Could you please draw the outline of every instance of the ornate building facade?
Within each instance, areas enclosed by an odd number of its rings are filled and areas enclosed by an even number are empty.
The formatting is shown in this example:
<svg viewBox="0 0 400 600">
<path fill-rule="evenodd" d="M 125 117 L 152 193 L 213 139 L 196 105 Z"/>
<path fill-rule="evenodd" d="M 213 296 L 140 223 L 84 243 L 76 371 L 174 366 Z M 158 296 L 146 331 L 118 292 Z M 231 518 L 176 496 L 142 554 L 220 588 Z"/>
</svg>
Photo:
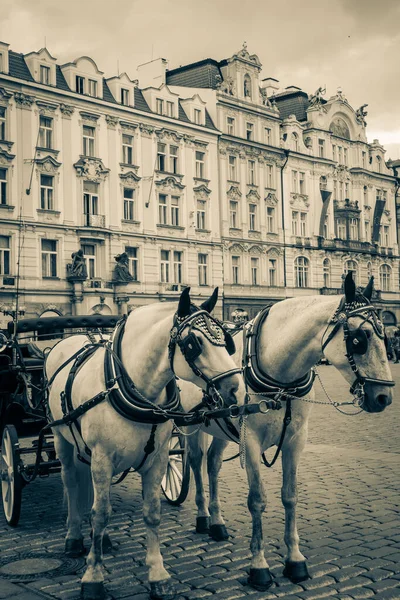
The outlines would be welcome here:
<svg viewBox="0 0 400 600">
<path fill-rule="evenodd" d="M 354 111 L 341 91 L 327 100 L 321 87 L 312 97 L 294 86 L 280 92 L 277 80 L 261 78 L 262 63 L 244 47 L 230 58 L 220 61 L 209 59 L 169 71 L 163 58 L 138 67 L 138 81 L 124 74 L 106 79 L 93 60 L 85 56 L 61 66 L 46 48 L 23 56 L 10 50 L 7 44 L 0 43 L 0 304 L 4 312 L 12 312 L 16 294 L 27 315 L 121 313 L 153 301 L 175 299 L 184 285 L 190 285 L 195 299 L 209 295 L 216 284 L 224 291 L 218 309 L 227 319 L 240 307 L 252 317 L 266 302 L 303 294 L 339 293 L 344 272 L 352 270 L 359 286 L 373 273 L 378 291 L 375 300 L 388 324 L 400 320 L 398 233 L 396 226 L 396 178 L 385 162 L 383 147 L 366 141 L 365 105 Z"/>
</svg>

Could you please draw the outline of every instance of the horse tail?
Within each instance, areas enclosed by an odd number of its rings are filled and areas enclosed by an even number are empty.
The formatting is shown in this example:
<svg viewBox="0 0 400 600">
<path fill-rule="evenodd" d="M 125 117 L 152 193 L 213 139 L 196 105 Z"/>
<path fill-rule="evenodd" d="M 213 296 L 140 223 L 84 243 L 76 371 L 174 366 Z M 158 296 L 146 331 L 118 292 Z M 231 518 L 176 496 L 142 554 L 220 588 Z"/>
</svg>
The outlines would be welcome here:
<svg viewBox="0 0 400 600">
<path fill-rule="evenodd" d="M 94 499 L 94 494 L 91 473 L 90 465 L 83 462 L 78 459 L 76 451 L 75 450 L 74 458 L 78 489 L 78 505 L 80 513 L 84 518 L 89 513 L 92 507 Z"/>
</svg>

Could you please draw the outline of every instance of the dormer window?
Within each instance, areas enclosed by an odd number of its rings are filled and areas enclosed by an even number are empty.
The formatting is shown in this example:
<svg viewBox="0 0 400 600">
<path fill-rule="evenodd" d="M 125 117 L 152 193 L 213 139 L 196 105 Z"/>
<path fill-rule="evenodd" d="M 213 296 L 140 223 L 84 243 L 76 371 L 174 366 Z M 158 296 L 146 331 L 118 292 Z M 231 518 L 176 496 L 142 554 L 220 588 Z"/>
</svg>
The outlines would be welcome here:
<svg viewBox="0 0 400 600">
<path fill-rule="evenodd" d="M 97 81 L 90 79 L 88 81 L 88 92 L 89 96 L 93 97 L 97 97 Z"/>
<path fill-rule="evenodd" d="M 84 94 L 85 92 L 85 81 L 84 77 L 78 76 L 76 76 L 76 92 L 80 94 Z"/>
<path fill-rule="evenodd" d="M 40 83 L 47 85 L 51 84 L 50 83 L 50 67 L 44 65 L 40 65 Z"/>
<path fill-rule="evenodd" d="M 124 88 L 121 88 L 121 104 L 127 106 L 129 106 L 129 90 Z"/>
<path fill-rule="evenodd" d="M 194 123 L 200 125 L 202 124 L 202 111 L 198 109 L 194 109 Z"/>
<path fill-rule="evenodd" d="M 163 114 L 164 110 L 164 103 L 163 99 L 156 98 L 156 112 L 161 115 Z"/>
<path fill-rule="evenodd" d="M 166 104 L 166 112 L 167 116 L 172 117 L 174 117 L 174 103 L 170 101 L 167 101 Z"/>
</svg>

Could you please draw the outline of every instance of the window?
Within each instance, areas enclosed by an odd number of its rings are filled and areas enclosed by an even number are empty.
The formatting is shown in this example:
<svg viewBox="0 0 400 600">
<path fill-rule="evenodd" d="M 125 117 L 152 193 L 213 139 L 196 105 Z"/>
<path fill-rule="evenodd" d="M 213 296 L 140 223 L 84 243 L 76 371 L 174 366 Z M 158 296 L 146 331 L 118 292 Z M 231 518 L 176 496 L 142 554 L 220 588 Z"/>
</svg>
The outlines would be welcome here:
<svg viewBox="0 0 400 600">
<path fill-rule="evenodd" d="M 83 156 L 95 157 L 95 128 L 84 125 L 83 128 Z"/>
<path fill-rule="evenodd" d="M 323 228 L 323 235 L 326 240 L 329 236 L 329 218 L 327 214 L 325 217 Z"/>
<path fill-rule="evenodd" d="M 307 235 L 307 213 L 303 212 L 300 212 L 300 234 L 303 238 L 304 237 Z"/>
<path fill-rule="evenodd" d="M 124 194 L 123 192 L 124 202 L 124 220 L 127 220 L 131 221 L 135 220 L 135 216 L 134 193 L 134 189 L 124 188 Z"/>
<path fill-rule="evenodd" d="M 164 283 L 168 283 L 170 280 L 170 251 L 165 250 L 161 250 L 161 282 Z"/>
<path fill-rule="evenodd" d="M 182 283 L 182 258 L 183 254 L 181 251 L 177 251 L 161 250 L 161 262 L 160 260 L 161 282 L 164 283 L 171 283 L 178 284 Z M 170 263 L 172 258 L 172 264 Z"/>
<path fill-rule="evenodd" d="M 293 170 L 292 171 L 292 191 L 293 193 L 297 193 L 298 191 L 298 172 Z"/>
<path fill-rule="evenodd" d="M 302 288 L 309 287 L 309 262 L 307 258 L 303 257 L 299 257 L 295 259 L 295 287 Z"/>
<path fill-rule="evenodd" d="M 230 155 L 228 159 L 228 167 L 229 171 L 228 174 L 229 180 L 234 181 L 236 181 L 237 177 L 236 166 L 237 162 L 235 156 Z"/>
<path fill-rule="evenodd" d="M 1 141 L 6 140 L 6 108 L 0 106 L 0 139 Z"/>
<path fill-rule="evenodd" d="M 259 283 L 259 258 L 257 257 L 251 257 L 251 284 L 255 286 L 260 284 Z"/>
<path fill-rule="evenodd" d="M 332 157 L 333 161 L 336 161 L 336 145 L 332 145 Z"/>
<path fill-rule="evenodd" d="M 299 235 L 299 215 L 298 211 L 292 211 L 292 235 L 297 236 Z"/>
<path fill-rule="evenodd" d="M 231 117 L 227 117 L 227 133 L 230 135 L 235 135 L 235 118 Z"/>
<path fill-rule="evenodd" d="M 6 205 L 7 203 L 7 169 L 1 168 L 0 169 L 0 205 Z"/>
<path fill-rule="evenodd" d="M 347 165 L 348 163 L 348 152 L 347 148 L 344 148 L 343 151 L 343 155 L 344 165 Z"/>
<path fill-rule="evenodd" d="M 204 200 L 199 200 L 198 198 L 197 203 L 197 229 L 204 230 L 206 229 L 206 223 L 207 225 L 206 216 L 206 212 L 207 202 Z"/>
<path fill-rule="evenodd" d="M 373 263 L 369 262 L 367 264 L 367 276 L 368 282 L 370 278 L 371 278 L 373 270 L 372 272 L 372 264 Z"/>
<path fill-rule="evenodd" d="M 161 115 L 163 115 L 164 111 L 164 103 L 163 99 L 156 98 L 156 112 Z"/>
<path fill-rule="evenodd" d="M 39 147 L 49 149 L 53 148 L 52 144 L 53 124 L 53 119 L 48 117 L 40 116 L 39 127 Z"/>
<path fill-rule="evenodd" d="M 168 172 L 175 174 L 179 173 L 178 172 L 178 147 L 173 145 L 167 146 L 166 144 L 159 142 L 157 148 L 157 163 L 159 171 Z"/>
<path fill-rule="evenodd" d="M 362 168 L 364 168 L 365 169 L 367 165 L 366 154 L 366 152 L 364 151 L 362 151 Z"/>
<path fill-rule="evenodd" d="M 50 84 L 50 67 L 44 66 L 45 65 L 40 65 L 40 83 L 48 85 Z"/>
<path fill-rule="evenodd" d="M 157 160 L 158 170 L 161 171 L 165 171 L 166 169 L 166 144 L 160 143 L 158 143 L 157 148 Z"/>
<path fill-rule="evenodd" d="M 305 193 L 306 195 L 305 182 L 305 174 L 304 172 L 300 172 L 299 175 L 299 193 L 304 195 Z"/>
<path fill-rule="evenodd" d="M 266 165 L 266 183 L 268 188 L 271 189 L 275 189 L 274 182 L 274 169 L 273 165 Z"/>
<path fill-rule="evenodd" d="M 129 106 L 129 90 L 124 88 L 121 88 L 121 104 L 124 105 Z"/>
<path fill-rule="evenodd" d="M 85 81 L 84 77 L 78 76 L 76 76 L 76 92 L 80 94 L 84 94 L 85 92 Z"/>
<path fill-rule="evenodd" d="M 128 255 L 129 267 L 130 274 L 131 274 L 134 281 L 138 281 L 138 248 L 134 247 L 125 247 L 125 251 Z"/>
<path fill-rule="evenodd" d="M 6 236 L 0 236 L 0 275 L 10 275 L 10 238 Z"/>
<path fill-rule="evenodd" d="M 175 284 L 179 284 L 182 283 L 182 257 L 183 253 L 180 251 L 174 251 L 173 256 L 173 279 Z"/>
<path fill-rule="evenodd" d="M 275 208 L 273 207 L 267 207 L 266 213 L 266 218 L 267 232 L 270 233 L 275 233 Z"/>
<path fill-rule="evenodd" d="M 347 239 L 347 234 L 346 219 L 344 218 L 336 218 L 336 237 L 343 240 Z"/>
<path fill-rule="evenodd" d="M 338 198 L 337 180 L 333 180 L 333 197 L 336 201 Z"/>
<path fill-rule="evenodd" d="M 170 101 L 166 101 L 166 112 L 167 116 L 172 117 L 174 117 L 174 103 Z"/>
<path fill-rule="evenodd" d="M 249 140 L 253 140 L 254 128 L 254 127 L 253 123 L 247 122 L 246 125 L 246 139 Z"/>
<path fill-rule="evenodd" d="M 90 79 L 88 81 L 88 92 L 89 96 L 96 97 L 97 97 L 97 81 Z"/>
<path fill-rule="evenodd" d="M 277 260 L 275 259 L 269 259 L 268 261 L 269 281 L 269 286 L 274 287 L 277 285 Z"/>
<path fill-rule="evenodd" d="M 207 259 L 207 255 L 205 254 L 198 254 L 198 270 L 199 284 L 200 286 L 207 285 L 208 285 Z"/>
<path fill-rule="evenodd" d="M 303 212 L 296 211 L 292 211 L 292 235 L 305 237 L 307 234 L 307 213 Z"/>
<path fill-rule="evenodd" d="M 175 196 L 171 196 L 171 225 L 175 226 L 179 226 L 179 197 Z"/>
<path fill-rule="evenodd" d="M 371 240 L 371 232 L 370 223 L 369 221 L 365 221 L 365 241 L 370 242 Z"/>
<path fill-rule="evenodd" d="M 381 265 L 379 270 L 380 272 L 380 287 L 382 291 L 390 291 L 390 287 L 391 269 L 389 265 L 385 264 Z"/>
<path fill-rule="evenodd" d="M 46 210 L 54 210 L 54 176 L 40 175 L 40 189 L 41 209 Z"/>
<path fill-rule="evenodd" d="M 230 228 L 238 228 L 238 202 L 234 201 L 230 201 Z"/>
<path fill-rule="evenodd" d="M 84 181 L 83 188 L 84 193 L 83 196 L 84 208 L 85 222 L 86 226 L 90 226 L 92 223 L 91 215 L 98 215 L 98 185 L 99 184 L 87 181 Z"/>
<path fill-rule="evenodd" d="M 257 205 L 255 204 L 249 204 L 249 230 L 254 231 L 258 230 L 257 229 Z"/>
<path fill-rule="evenodd" d="M 387 225 L 383 225 L 380 227 L 379 244 L 380 246 L 385 247 L 389 247 L 389 226 Z"/>
<path fill-rule="evenodd" d="M 202 124 L 202 111 L 198 109 L 194 109 L 194 123 L 200 125 Z"/>
<path fill-rule="evenodd" d="M 125 164 L 132 165 L 133 163 L 133 136 L 124 134 L 122 136 L 122 162 Z"/>
<path fill-rule="evenodd" d="M 170 172 L 174 174 L 178 174 L 178 147 L 176 146 L 171 146 L 173 145 L 169 146 L 170 160 Z"/>
<path fill-rule="evenodd" d="M 266 127 L 264 129 L 264 138 L 265 142 L 267 145 L 271 145 L 272 141 L 272 131 L 270 128 Z"/>
<path fill-rule="evenodd" d="M 353 279 L 357 286 L 357 281 L 358 267 L 356 262 L 352 260 L 349 260 L 345 262 L 344 267 L 344 274 L 346 275 L 350 272 L 352 273 Z"/>
<path fill-rule="evenodd" d="M 363 189 L 363 202 L 364 206 L 368 206 L 368 190 L 367 186 L 364 186 Z"/>
<path fill-rule="evenodd" d="M 251 185 L 256 185 L 255 168 L 255 164 L 256 164 L 254 160 L 248 160 L 248 184 Z"/>
<path fill-rule="evenodd" d="M 376 157 L 377 165 L 377 172 L 379 172 L 379 174 L 382 170 L 382 164 L 381 157 L 379 156 Z"/>
<path fill-rule="evenodd" d="M 319 189 L 322 190 L 327 190 L 327 180 L 326 176 L 321 176 L 319 180 Z"/>
<path fill-rule="evenodd" d="M 350 240 L 358 240 L 359 238 L 359 219 L 355 218 L 350 218 L 349 221 L 349 234 Z"/>
<path fill-rule="evenodd" d="M 324 158 L 325 156 L 325 140 L 321 139 L 319 139 L 318 142 L 319 153 L 319 157 Z"/>
<path fill-rule="evenodd" d="M 299 141 L 298 136 L 296 132 L 293 132 L 291 136 L 292 142 L 292 149 L 297 152 L 299 151 Z"/>
<path fill-rule="evenodd" d="M 82 248 L 87 269 L 89 279 L 92 279 L 96 277 L 96 248 L 94 244 L 82 244 Z"/>
<path fill-rule="evenodd" d="M 238 256 L 232 256 L 232 283 L 235 284 L 239 284 L 240 280 L 240 257 Z"/>
<path fill-rule="evenodd" d="M 42 278 L 57 277 L 57 242 L 54 240 L 41 239 L 42 265 Z"/>
<path fill-rule="evenodd" d="M 159 223 L 162 224 L 167 224 L 167 196 L 163 194 L 159 194 Z"/>
<path fill-rule="evenodd" d="M 323 264 L 323 287 L 328 288 L 332 287 L 331 286 L 331 264 L 329 259 L 324 259 Z"/>
<path fill-rule="evenodd" d="M 342 153 L 342 147 L 339 146 L 338 149 L 338 160 L 339 164 L 343 164 Z"/>
<path fill-rule="evenodd" d="M 198 178 L 204 179 L 205 175 L 205 153 L 203 152 L 196 151 L 195 155 L 196 161 L 195 170 L 197 179 Z"/>
</svg>

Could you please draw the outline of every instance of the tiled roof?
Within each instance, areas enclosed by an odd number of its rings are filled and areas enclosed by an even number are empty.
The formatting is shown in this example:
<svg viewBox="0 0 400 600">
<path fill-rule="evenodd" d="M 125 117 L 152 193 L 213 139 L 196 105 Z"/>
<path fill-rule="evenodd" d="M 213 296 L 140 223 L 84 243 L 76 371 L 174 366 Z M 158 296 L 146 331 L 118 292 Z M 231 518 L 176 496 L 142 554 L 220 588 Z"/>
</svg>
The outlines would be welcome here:
<svg viewBox="0 0 400 600">
<path fill-rule="evenodd" d="M 190 123 L 191 122 L 189 118 L 187 116 L 181 104 L 181 103 L 180 99 L 178 102 L 179 108 L 179 117 L 178 115 L 179 120 L 182 120 L 188 123 Z"/>
<path fill-rule="evenodd" d="M 111 103 L 116 103 L 116 102 L 112 94 L 111 93 L 107 83 L 106 82 L 104 78 L 103 79 L 103 100 L 104 100 Z"/>
<path fill-rule="evenodd" d="M 64 74 L 63 74 L 60 66 L 56 64 L 56 87 L 64 91 L 70 91 L 70 89 L 65 79 Z"/>
<path fill-rule="evenodd" d="M 205 126 L 209 128 L 216 129 L 217 129 L 214 124 L 206 108 L 205 110 Z"/>
<path fill-rule="evenodd" d="M 307 120 L 307 116 L 306 112 L 309 105 L 308 95 L 302 91 L 288 91 L 275 95 L 274 99 L 279 110 L 281 119 L 285 119 L 290 115 L 295 115 L 298 121 L 303 121 Z"/>
<path fill-rule="evenodd" d="M 216 76 L 221 76 L 219 65 L 219 63 L 212 59 L 207 59 L 175 69 L 166 72 L 166 81 L 167 85 L 173 85 L 200 88 L 207 88 L 216 89 Z"/>
<path fill-rule="evenodd" d="M 135 87 L 134 90 L 134 104 L 136 109 L 147 112 L 152 112 L 145 99 L 143 95 L 141 90 Z"/>
<path fill-rule="evenodd" d="M 12 52 L 14 51 L 9 51 L 9 72 L 10 76 L 28 81 L 35 82 L 26 64 L 23 54 Z"/>
</svg>

